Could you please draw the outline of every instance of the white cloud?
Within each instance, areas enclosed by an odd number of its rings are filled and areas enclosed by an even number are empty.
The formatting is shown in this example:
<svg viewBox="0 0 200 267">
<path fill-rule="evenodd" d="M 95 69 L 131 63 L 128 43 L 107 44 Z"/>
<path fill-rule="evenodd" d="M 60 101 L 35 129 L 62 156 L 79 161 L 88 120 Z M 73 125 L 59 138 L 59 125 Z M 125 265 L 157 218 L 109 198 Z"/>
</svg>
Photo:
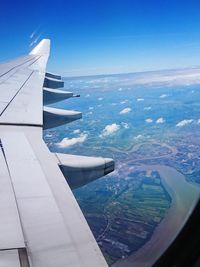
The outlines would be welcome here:
<svg viewBox="0 0 200 267">
<path fill-rule="evenodd" d="M 110 125 L 108 125 L 105 127 L 100 135 L 101 138 L 104 137 L 111 135 L 115 133 L 120 129 L 120 125 L 119 125 L 115 123 L 114 123 Z"/>
<path fill-rule="evenodd" d="M 121 123 L 121 124 L 125 129 L 129 129 L 129 124 L 124 122 Z"/>
<path fill-rule="evenodd" d="M 148 118 L 144 121 L 147 123 L 152 123 L 154 121 L 150 118 Z"/>
<path fill-rule="evenodd" d="M 125 114 L 130 112 L 131 110 L 131 108 L 125 108 L 118 113 L 120 114 Z"/>
<path fill-rule="evenodd" d="M 44 136 L 48 138 L 54 136 L 52 134 L 48 133 Z"/>
<path fill-rule="evenodd" d="M 181 127 L 191 124 L 193 121 L 193 119 L 186 119 L 184 120 L 183 120 L 177 123 L 176 125 L 177 127 Z"/>
<path fill-rule="evenodd" d="M 143 136 L 140 134 L 135 137 L 133 138 L 136 140 L 141 139 Z"/>
<path fill-rule="evenodd" d="M 153 109 L 149 106 L 150 107 L 144 107 L 144 110 L 149 110 Z"/>
<path fill-rule="evenodd" d="M 144 101 L 144 98 L 138 98 L 137 101 L 139 102 Z"/>
<path fill-rule="evenodd" d="M 89 135 L 85 133 L 81 133 L 79 137 L 68 139 L 70 138 L 65 138 L 59 143 L 57 143 L 57 146 L 61 148 L 64 148 L 75 145 L 76 144 L 85 142 L 88 136 Z"/>
<path fill-rule="evenodd" d="M 80 129 L 77 129 L 72 132 L 75 134 L 79 134 L 81 132 Z"/>
<path fill-rule="evenodd" d="M 165 98 L 169 95 L 163 94 L 161 95 L 160 96 L 161 100 L 163 98 Z"/>
<path fill-rule="evenodd" d="M 128 102 L 128 99 L 126 99 L 122 101 L 121 100 L 120 104 L 124 104 Z"/>
<path fill-rule="evenodd" d="M 124 89 L 120 88 L 119 87 L 118 91 L 122 91 Z"/>
<path fill-rule="evenodd" d="M 157 124 L 163 124 L 165 121 L 162 117 L 160 119 L 159 117 L 156 121 Z"/>
<path fill-rule="evenodd" d="M 89 110 L 93 110 L 95 108 L 93 107 L 89 107 Z"/>
<path fill-rule="evenodd" d="M 101 101 L 104 99 L 101 97 L 99 97 L 98 100 Z"/>
<path fill-rule="evenodd" d="M 88 94 L 85 96 L 86 98 L 90 97 L 90 94 Z"/>
<path fill-rule="evenodd" d="M 198 119 L 197 122 L 197 124 L 200 124 L 200 119 Z"/>
</svg>

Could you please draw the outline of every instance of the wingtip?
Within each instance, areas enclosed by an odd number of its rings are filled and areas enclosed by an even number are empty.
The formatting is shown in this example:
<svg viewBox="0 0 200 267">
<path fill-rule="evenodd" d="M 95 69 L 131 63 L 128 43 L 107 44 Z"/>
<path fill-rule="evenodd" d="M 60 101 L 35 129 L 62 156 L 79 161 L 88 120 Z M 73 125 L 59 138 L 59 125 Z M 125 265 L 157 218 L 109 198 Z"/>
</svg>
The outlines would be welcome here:
<svg viewBox="0 0 200 267">
<path fill-rule="evenodd" d="M 33 49 L 29 54 L 32 55 L 40 55 L 49 54 L 50 50 L 50 39 L 44 39 L 42 40 L 41 40 L 39 44 L 35 47 Z"/>
</svg>

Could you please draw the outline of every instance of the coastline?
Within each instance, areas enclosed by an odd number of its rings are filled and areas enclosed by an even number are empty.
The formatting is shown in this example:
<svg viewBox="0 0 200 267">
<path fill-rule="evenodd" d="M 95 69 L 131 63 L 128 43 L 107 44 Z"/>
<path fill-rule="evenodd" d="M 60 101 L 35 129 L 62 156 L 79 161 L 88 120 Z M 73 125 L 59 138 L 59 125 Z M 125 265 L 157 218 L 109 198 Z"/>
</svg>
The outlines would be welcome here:
<svg viewBox="0 0 200 267">
<path fill-rule="evenodd" d="M 171 243 L 177 235 L 187 220 L 191 213 L 198 200 L 200 193 L 200 188 L 197 186 L 186 181 L 184 176 L 174 168 L 162 165 L 141 165 L 136 168 L 144 170 L 150 170 L 149 169 L 158 171 L 160 175 L 162 184 L 166 189 L 172 200 L 171 205 L 163 220 L 160 223 L 155 230 L 150 240 L 141 248 L 136 252 L 125 259 L 116 262 L 112 267 L 148 267 L 154 264 L 157 259 L 158 259 Z"/>
</svg>

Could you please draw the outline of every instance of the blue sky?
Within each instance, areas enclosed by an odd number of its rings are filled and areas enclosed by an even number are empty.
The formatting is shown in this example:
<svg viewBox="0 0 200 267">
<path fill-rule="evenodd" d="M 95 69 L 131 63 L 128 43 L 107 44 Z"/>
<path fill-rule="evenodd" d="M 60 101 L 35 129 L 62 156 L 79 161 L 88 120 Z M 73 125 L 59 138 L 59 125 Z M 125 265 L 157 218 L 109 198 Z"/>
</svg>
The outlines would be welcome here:
<svg viewBox="0 0 200 267">
<path fill-rule="evenodd" d="M 90 0 L 73 0 L 23 1 L 18 0 L 10 1 L 1 1 L 0 16 L 0 34 L 1 38 L 0 47 L 0 60 L 3 61 L 26 53 L 31 50 L 30 45 L 35 39 L 50 38 L 52 42 L 51 58 L 48 67 L 50 71 L 54 71 L 66 76 L 70 76 L 96 74 L 118 73 L 193 66 L 200 65 L 200 2 L 192 0 L 188 1 L 170 0 Z M 34 31 L 36 32 L 32 39 L 30 37 Z"/>
</svg>

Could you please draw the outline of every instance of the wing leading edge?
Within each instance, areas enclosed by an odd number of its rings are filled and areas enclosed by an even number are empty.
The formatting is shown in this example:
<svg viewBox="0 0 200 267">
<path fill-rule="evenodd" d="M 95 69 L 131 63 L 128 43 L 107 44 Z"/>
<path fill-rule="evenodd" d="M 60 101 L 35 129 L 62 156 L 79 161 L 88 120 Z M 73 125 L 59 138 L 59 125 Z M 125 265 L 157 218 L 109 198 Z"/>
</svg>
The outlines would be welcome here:
<svg viewBox="0 0 200 267">
<path fill-rule="evenodd" d="M 43 114 L 43 83 L 48 88 L 57 90 L 56 83 L 62 86 L 61 77 L 51 74 L 45 74 L 47 61 L 49 56 L 50 46 L 50 40 L 43 40 L 29 55 L 7 63 L 0 65 L 0 185 L 0 232 L 0 266 L 13 267 L 68 267 L 103 267 L 107 265 L 83 215 L 66 180 L 76 186 L 80 186 L 109 172 L 114 169 L 114 163 L 112 159 L 94 158 L 84 157 L 81 165 L 74 164 L 76 156 L 50 153 L 42 138 Z M 63 99 L 57 96 L 56 101 Z M 61 123 L 68 123 L 66 119 Z M 66 113 L 61 110 L 61 114 Z"/>
</svg>

